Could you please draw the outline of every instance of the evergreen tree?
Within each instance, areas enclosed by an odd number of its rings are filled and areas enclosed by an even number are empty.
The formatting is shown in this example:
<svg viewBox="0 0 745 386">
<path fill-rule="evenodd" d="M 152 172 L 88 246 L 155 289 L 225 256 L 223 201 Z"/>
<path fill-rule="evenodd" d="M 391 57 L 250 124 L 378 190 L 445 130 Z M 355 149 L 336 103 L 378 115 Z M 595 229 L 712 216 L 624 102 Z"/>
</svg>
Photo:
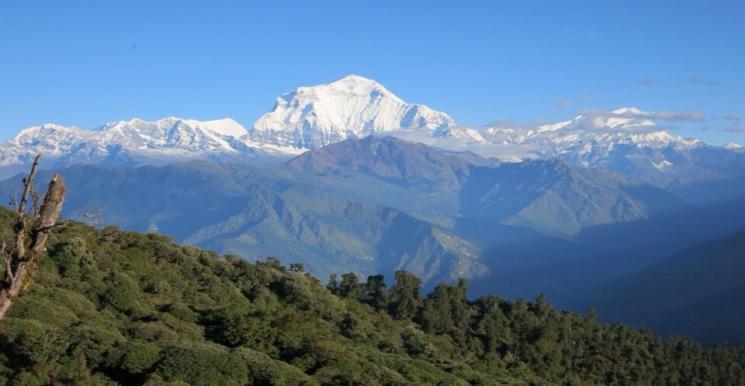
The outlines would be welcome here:
<svg viewBox="0 0 745 386">
<path fill-rule="evenodd" d="M 389 295 L 389 312 L 394 318 L 399 320 L 410 319 L 415 316 L 419 309 L 422 305 L 422 301 L 420 292 L 421 284 L 421 279 L 405 271 L 395 271 L 395 277 L 396 283 L 391 288 Z"/>
<path fill-rule="evenodd" d="M 456 287 L 441 283 L 435 289 L 425 300 L 420 316 L 420 320 L 425 331 L 437 334 L 441 334 L 448 333 L 456 339 L 463 340 L 470 323 L 472 311 L 466 296 L 467 292 L 467 281 L 460 278 Z"/>
<path fill-rule="evenodd" d="M 349 298 L 354 299 L 359 301 L 363 299 L 363 289 L 356 274 L 350 272 L 342 275 L 342 279 L 339 285 L 339 291 L 340 295 Z"/>
<path fill-rule="evenodd" d="M 336 274 L 338 273 L 332 273 L 329 278 L 328 284 L 327 284 L 326 288 L 331 292 L 335 294 L 339 294 L 339 284 L 337 280 L 338 275 Z"/>
<path fill-rule="evenodd" d="M 382 275 L 370 275 L 366 280 L 364 302 L 371 306 L 377 310 L 383 309 L 386 306 L 387 302 L 386 286 Z"/>
</svg>

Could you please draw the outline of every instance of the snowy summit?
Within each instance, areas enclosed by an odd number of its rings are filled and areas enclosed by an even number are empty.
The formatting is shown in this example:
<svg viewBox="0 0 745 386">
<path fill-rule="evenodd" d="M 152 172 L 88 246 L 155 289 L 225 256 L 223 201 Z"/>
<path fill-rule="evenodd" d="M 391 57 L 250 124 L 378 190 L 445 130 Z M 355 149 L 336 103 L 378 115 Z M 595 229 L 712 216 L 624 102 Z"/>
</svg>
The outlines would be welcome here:
<svg viewBox="0 0 745 386">
<path fill-rule="evenodd" d="M 309 87 L 299 87 L 294 91 L 279 97 L 273 110 L 260 118 L 254 125 L 251 132 L 251 138 L 258 142 L 301 148 L 313 149 L 350 138 L 360 138 L 370 135 L 400 130 L 423 129 L 431 130 L 442 129 L 454 124 L 453 119 L 444 113 L 435 111 L 424 105 L 406 103 L 377 82 L 357 75 L 350 75 L 330 83 Z"/>
<path fill-rule="evenodd" d="M 153 121 L 146 121 L 139 119 L 112 122 L 93 129 L 84 129 L 48 124 L 26 128 L 14 137 L 0 145 L 0 176 L 6 177 L 22 170 L 36 154 L 43 154 L 42 165 L 49 167 L 61 167 L 77 163 L 89 164 L 98 163 L 118 165 L 159 164 L 194 159 L 235 160 L 243 159 L 261 162 L 273 158 L 285 159 L 300 152 L 298 149 L 277 147 L 273 145 L 257 144 L 249 139 L 247 130 L 231 118 L 207 121 L 169 117 Z"/>
<path fill-rule="evenodd" d="M 273 110 L 263 115 L 248 130 L 232 119 L 201 121 L 171 117 L 153 121 L 135 119 L 110 123 L 91 130 L 48 124 L 24 129 L 15 137 L 0 145 L 0 177 L 6 177 L 23 169 L 36 154 L 43 153 L 47 167 L 63 167 L 74 163 L 137 164 L 161 164 L 191 159 L 229 160 L 233 162 L 274 163 L 286 160 L 305 151 L 349 139 L 362 138 L 371 135 L 388 135 L 453 151 L 468 151 L 484 156 L 512 162 L 534 159 L 562 159 L 581 166 L 604 167 L 613 170 L 642 170 L 638 175 L 655 174 L 650 180 L 677 178 L 681 171 L 690 169 L 689 153 L 707 145 L 698 140 L 671 135 L 655 123 L 669 118 L 671 113 L 649 112 L 633 107 L 625 107 L 610 111 L 588 111 L 568 120 L 529 126 L 491 127 L 471 127 L 459 125 L 448 115 L 423 105 L 406 102 L 375 81 L 356 75 L 350 75 L 330 83 L 296 89 L 279 97 Z M 736 144 L 717 149 L 728 152 L 743 152 Z"/>
</svg>

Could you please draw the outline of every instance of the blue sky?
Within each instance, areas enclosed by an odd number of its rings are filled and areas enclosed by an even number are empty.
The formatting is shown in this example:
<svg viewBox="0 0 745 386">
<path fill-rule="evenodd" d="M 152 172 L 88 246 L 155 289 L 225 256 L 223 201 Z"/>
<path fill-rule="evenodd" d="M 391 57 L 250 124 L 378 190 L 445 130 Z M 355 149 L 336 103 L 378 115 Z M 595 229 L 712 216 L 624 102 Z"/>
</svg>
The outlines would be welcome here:
<svg viewBox="0 0 745 386">
<path fill-rule="evenodd" d="M 675 123 L 678 134 L 698 137 L 717 144 L 733 141 L 745 144 L 745 1 L 308 1 L 56 1 L 10 0 L 0 3 L 0 138 L 7 138 L 23 127 L 48 122 L 91 128 L 112 120 L 135 118 L 154 119 L 172 115 L 200 119 L 233 117 L 248 127 L 273 105 L 275 97 L 300 85 L 324 83 L 351 73 L 374 78 L 407 101 L 422 103 L 451 114 L 459 123 L 478 124 L 507 120 L 523 123 L 568 118 L 586 109 L 610 109 L 632 105 L 644 110 L 703 114 L 702 121 Z"/>
</svg>

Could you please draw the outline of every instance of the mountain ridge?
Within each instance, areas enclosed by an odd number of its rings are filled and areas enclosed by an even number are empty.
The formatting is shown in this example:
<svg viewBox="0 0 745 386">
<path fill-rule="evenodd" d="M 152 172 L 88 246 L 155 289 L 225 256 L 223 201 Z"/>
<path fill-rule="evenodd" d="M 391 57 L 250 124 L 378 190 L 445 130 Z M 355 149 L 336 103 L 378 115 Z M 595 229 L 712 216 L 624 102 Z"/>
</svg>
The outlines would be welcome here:
<svg viewBox="0 0 745 386">
<path fill-rule="evenodd" d="M 745 289 L 741 279 L 745 271 L 745 232 L 741 231 L 730 236 L 705 242 L 683 250 L 652 266 L 615 282 L 596 292 L 598 309 L 609 318 L 652 328 L 654 332 L 665 336 L 686 335 L 708 344 L 729 340 L 730 344 L 740 345 L 745 343 L 745 328 L 739 323 L 745 316 L 745 306 L 740 296 Z"/>
<path fill-rule="evenodd" d="M 645 185 L 607 171 L 577 168 L 561 161 L 536 161 L 514 164 L 500 164 L 466 153 L 452 153 L 390 137 L 369 137 L 358 140 L 348 140 L 306 153 L 283 165 L 270 168 L 202 161 L 161 166 L 120 167 L 76 166 L 59 170 L 75 192 L 70 195 L 66 211 L 67 215 L 93 207 L 101 208 L 107 220 L 131 229 L 160 231 L 185 241 L 256 260 L 274 252 L 301 262 L 322 277 L 338 269 L 368 274 L 405 267 L 426 279 L 428 285 L 462 276 L 483 277 L 490 270 L 479 258 L 495 239 L 507 236 L 503 230 L 481 239 L 458 231 L 457 224 L 463 220 L 477 220 L 490 227 L 510 226 L 570 240 L 588 227 L 640 220 L 654 215 L 673 201 L 666 192 L 650 186 L 648 193 L 633 190 Z M 10 180 L 0 184 L 10 194 L 18 181 Z"/>
<path fill-rule="evenodd" d="M 360 76 L 351 75 L 326 84 L 300 87 L 278 98 L 274 109 L 261 117 L 248 129 L 230 118 L 202 121 L 170 117 L 154 121 L 133 120 L 113 122 L 91 130 L 48 124 L 24 129 L 21 133 L 0 145 L 0 177 L 7 177 L 23 169 L 37 153 L 46 154 L 42 167 L 62 167 L 76 163 L 94 163 L 128 165 L 159 164 L 195 159 L 208 159 L 256 164 L 279 164 L 310 149 L 316 149 L 348 139 L 357 139 L 372 135 L 387 135 L 452 151 L 469 151 L 484 157 L 513 162 L 558 158 L 582 167 L 603 167 L 662 187 L 677 186 L 732 177 L 745 170 L 745 153 L 737 146 L 714 147 L 697 140 L 672 135 L 657 125 L 657 121 L 694 120 L 701 119 L 700 115 L 653 112 L 627 107 L 607 112 L 589 111 L 568 120 L 531 127 L 513 127 L 493 126 L 478 128 L 459 125 L 445 113 L 433 110 L 425 105 L 407 103 L 377 82 Z"/>
</svg>

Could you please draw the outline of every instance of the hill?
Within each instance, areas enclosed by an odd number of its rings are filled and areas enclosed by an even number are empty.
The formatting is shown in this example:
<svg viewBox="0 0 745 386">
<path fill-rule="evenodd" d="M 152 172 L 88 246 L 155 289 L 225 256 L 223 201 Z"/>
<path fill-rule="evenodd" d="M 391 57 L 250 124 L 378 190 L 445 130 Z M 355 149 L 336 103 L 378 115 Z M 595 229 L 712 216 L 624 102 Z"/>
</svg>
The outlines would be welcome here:
<svg viewBox="0 0 745 386">
<path fill-rule="evenodd" d="M 353 271 L 363 275 L 379 273 L 390 275 L 397 269 L 407 269 L 422 277 L 428 286 L 447 279 L 488 277 L 489 269 L 480 261 L 487 249 L 509 242 L 512 234 L 498 224 L 526 228 L 567 239 L 592 226 L 639 220 L 676 206 L 677 200 L 668 193 L 602 170 L 577 168 L 553 160 L 500 165 L 469 153 L 453 153 L 388 137 L 369 137 L 359 140 L 347 140 L 308 152 L 280 167 L 265 168 L 201 161 L 161 166 L 122 167 L 79 165 L 60 170 L 71 188 L 64 214 L 71 217 L 91 208 L 101 209 L 101 221 L 140 231 L 155 230 L 172 236 L 177 240 L 255 260 L 275 253 L 288 261 L 302 262 L 312 273 L 326 278 L 330 273 Z M 480 221 L 494 233 L 462 232 L 457 223 L 470 220 Z M 12 194 L 19 183 L 14 178 L 0 184 L 0 190 Z M 403 230 L 416 237 L 398 238 Z M 502 270 L 498 256 L 493 269 Z"/>
<path fill-rule="evenodd" d="M 686 335 L 706 343 L 727 342 L 731 344 L 745 344 L 745 328 L 742 323 L 745 318 L 745 303 L 741 296 L 745 291 L 745 283 L 742 279 L 745 275 L 745 231 L 726 238 L 707 242 L 682 251 L 638 273 L 607 286 L 595 294 L 603 294 L 600 299 L 593 300 L 607 317 L 651 328 L 657 333 L 667 336 L 674 335 Z"/>
<path fill-rule="evenodd" d="M 598 225 L 624 223 L 641 220 L 658 214 L 683 209 L 679 199 L 663 190 L 599 168 L 578 168 L 559 161 L 533 161 L 513 164 L 505 164 L 495 168 L 476 168 L 460 191 L 461 213 L 467 217 L 510 225 L 525 226 L 545 233 L 572 238 L 585 229 Z"/>
<path fill-rule="evenodd" d="M 190 247 L 172 244 L 168 237 L 119 231 L 111 226 L 100 230 L 68 221 L 53 233 L 35 276 L 0 327 L 0 384 L 31 385 L 54 384 L 141 384 L 242 385 L 441 384 L 626 385 L 630 384 L 705 385 L 738 385 L 745 382 L 745 353 L 741 350 L 703 347 L 683 339 L 665 341 L 627 326 L 599 324 L 591 313 L 586 317 L 553 309 L 541 296 L 533 303 L 522 300 L 509 302 L 492 295 L 469 301 L 464 280 L 454 286 L 440 285 L 426 297 L 418 291 L 422 281 L 403 271 L 397 272 L 394 285 L 387 287 L 379 275 L 363 280 L 350 273 L 324 287 L 298 264 L 285 268 L 275 259 L 252 263 Z M 0 209 L 0 231 L 5 238 L 11 233 L 12 212 Z"/>
</svg>

